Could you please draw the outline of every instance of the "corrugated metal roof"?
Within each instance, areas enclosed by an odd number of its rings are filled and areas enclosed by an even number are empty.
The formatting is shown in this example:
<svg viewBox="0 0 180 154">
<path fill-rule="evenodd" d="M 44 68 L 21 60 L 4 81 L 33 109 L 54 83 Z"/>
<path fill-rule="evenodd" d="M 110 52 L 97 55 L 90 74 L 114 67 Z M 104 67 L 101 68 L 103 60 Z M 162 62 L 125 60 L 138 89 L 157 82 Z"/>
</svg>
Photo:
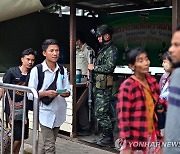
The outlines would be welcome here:
<svg viewBox="0 0 180 154">
<path fill-rule="evenodd" d="M 129 11 L 133 10 L 146 9 L 162 7 L 167 7 L 171 6 L 171 0 L 76 0 L 76 7 L 79 8 L 84 9 L 91 10 L 97 13 L 107 13 L 118 12 Z M 70 0 L 59 0 L 59 2 L 57 3 L 64 5 L 68 5 L 70 4 Z"/>
</svg>

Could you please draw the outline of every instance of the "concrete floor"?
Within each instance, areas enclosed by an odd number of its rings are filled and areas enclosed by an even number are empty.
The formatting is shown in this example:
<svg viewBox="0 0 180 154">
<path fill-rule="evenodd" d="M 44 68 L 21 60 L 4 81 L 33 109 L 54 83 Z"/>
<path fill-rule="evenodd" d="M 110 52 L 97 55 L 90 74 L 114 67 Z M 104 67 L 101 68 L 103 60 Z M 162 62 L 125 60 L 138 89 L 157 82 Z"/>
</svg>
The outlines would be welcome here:
<svg viewBox="0 0 180 154">
<path fill-rule="evenodd" d="M 100 147 L 93 146 L 92 144 L 88 144 L 88 142 L 92 142 L 90 141 L 95 137 L 97 138 L 97 136 L 93 136 L 80 137 L 72 139 L 71 139 L 68 137 L 62 137 L 62 135 L 59 135 L 61 136 L 57 138 L 56 145 L 56 154 L 98 154 L 107 154 L 118 153 L 117 151 L 113 150 L 112 151 L 105 148 L 106 149 L 100 149 Z M 25 147 L 26 151 L 30 151 L 25 153 L 28 154 L 32 153 L 31 149 L 32 147 L 32 130 L 30 130 L 29 139 L 28 138 L 25 142 Z M 39 135 L 38 153 L 40 153 L 40 150 L 42 146 L 43 141 L 42 140 L 42 136 L 40 132 Z M 85 142 L 82 141 L 84 140 Z"/>
</svg>

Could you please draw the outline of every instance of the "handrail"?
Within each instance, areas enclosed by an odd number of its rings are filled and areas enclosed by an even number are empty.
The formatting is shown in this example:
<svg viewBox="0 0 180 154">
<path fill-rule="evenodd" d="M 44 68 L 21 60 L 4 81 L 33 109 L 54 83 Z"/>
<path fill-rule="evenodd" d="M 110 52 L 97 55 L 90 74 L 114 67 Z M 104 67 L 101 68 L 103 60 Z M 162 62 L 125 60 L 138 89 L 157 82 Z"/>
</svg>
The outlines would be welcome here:
<svg viewBox="0 0 180 154">
<path fill-rule="evenodd" d="M 39 126 L 39 119 L 38 121 L 39 113 L 39 108 L 38 101 L 39 97 L 37 92 L 34 88 L 30 88 L 26 86 L 17 85 L 4 83 L 0 83 L 0 88 L 2 88 L 6 90 L 13 90 L 13 108 L 14 110 L 15 95 L 15 91 L 20 91 L 24 92 L 24 96 L 26 96 L 27 93 L 32 93 L 33 95 L 33 130 L 33 154 L 37 154 L 38 152 L 38 148 L 39 130 L 38 132 Z M 21 149 L 20 153 L 23 154 L 24 152 L 24 126 L 25 122 L 26 108 L 26 97 L 24 97 L 23 114 L 23 118 L 22 123 L 23 121 L 22 128 L 22 138 Z M 4 110 L 5 98 L 3 94 L 2 103 L 2 117 L 1 115 L 2 121 L 2 128 L 4 128 Z M 1 154 L 3 154 L 3 137 L 4 133 L 3 129 L 1 129 Z M 13 140 L 13 128 L 12 130 L 11 139 L 11 154 L 13 154 L 13 144 L 12 146 Z M 14 129 L 14 111 L 13 109 L 12 120 L 12 129 L 13 127 Z"/>
</svg>

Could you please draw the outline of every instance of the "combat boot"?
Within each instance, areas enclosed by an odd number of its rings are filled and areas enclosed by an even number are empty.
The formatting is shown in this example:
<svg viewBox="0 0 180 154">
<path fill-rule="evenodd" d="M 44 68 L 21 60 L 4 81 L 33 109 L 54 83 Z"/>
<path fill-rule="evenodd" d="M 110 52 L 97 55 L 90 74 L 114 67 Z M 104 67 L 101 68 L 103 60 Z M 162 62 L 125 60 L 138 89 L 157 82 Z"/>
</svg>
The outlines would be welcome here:
<svg viewBox="0 0 180 154">
<path fill-rule="evenodd" d="M 97 144 L 101 146 L 112 147 L 114 147 L 113 135 L 112 131 L 106 131 L 108 132 L 104 132 L 99 136 L 101 137 L 97 140 L 96 144 Z"/>
</svg>

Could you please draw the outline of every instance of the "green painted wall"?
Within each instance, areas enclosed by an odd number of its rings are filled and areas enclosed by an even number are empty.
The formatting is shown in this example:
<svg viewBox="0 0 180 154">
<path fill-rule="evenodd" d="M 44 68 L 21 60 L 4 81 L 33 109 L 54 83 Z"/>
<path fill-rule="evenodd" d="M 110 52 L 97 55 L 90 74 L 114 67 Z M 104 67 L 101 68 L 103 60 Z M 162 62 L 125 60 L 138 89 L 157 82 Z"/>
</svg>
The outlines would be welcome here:
<svg viewBox="0 0 180 154">
<path fill-rule="evenodd" d="M 137 47 L 142 47 L 146 49 L 148 51 L 151 62 L 151 66 L 159 66 L 161 65 L 160 56 L 161 56 L 163 52 L 167 51 L 170 45 L 170 41 L 172 33 L 171 31 L 172 15 L 172 10 L 170 9 L 164 9 L 162 10 L 155 10 L 139 12 L 124 13 L 111 15 L 104 15 L 100 17 L 100 18 L 104 24 L 105 23 L 109 24 L 113 26 L 115 30 L 114 39 L 114 41 L 117 46 L 119 50 L 119 54 L 118 63 L 121 64 L 126 64 L 125 60 L 124 60 L 126 56 L 126 51 L 129 49 Z"/>
<path fill-rule="evenodd" d="M 90 29 L 94 28 L 101 23 L 107 23 L 112 25 L 115 29 L 114 41 L 118 48 L 119 52 L 118 64 L 125 64 L 123 57 L 125 57 L 125 50 L 136 47 L 141 46 L 148 50 L 151 62 L 151 66 L 160 66 L 159 54 L 164 51 L 168 50 L 170 44 L 171 34 L 171 26 L 172 16 L 171 9 L 166 9 L 162 10 L 157 10 L 145 12 L 137 12 L 127 13 L 112 15 L 103 15 L 98 18 L 77 17 L 77 30 L 83 32 L 86 36 L 87 43 L 97 51 L 98 46 L 97 43 L 97 39 L 90 33 Z M 41 45 L 44 40 L 48 38 L 53 38 L 57 39 L 61 46 L 61 51 L 60 62 L 68 64 L 69 62 L 69 35 L 70 37 L 69 28 L 69 16 L 63 15 L 60 19 L 57 14 L 49 14 L 45 12 L 38 12 L 10 20 L 2 22 L 0 22 L 0 72 L 6 71 L 9 67 L 16 66 L 20 64 L 20 60 L 21 52 L 25 49 L 31 47 L 38 51 L 38 55 L 36 63 L 42 62 L 43 58 L 42 54 Z"/>
</svg>

